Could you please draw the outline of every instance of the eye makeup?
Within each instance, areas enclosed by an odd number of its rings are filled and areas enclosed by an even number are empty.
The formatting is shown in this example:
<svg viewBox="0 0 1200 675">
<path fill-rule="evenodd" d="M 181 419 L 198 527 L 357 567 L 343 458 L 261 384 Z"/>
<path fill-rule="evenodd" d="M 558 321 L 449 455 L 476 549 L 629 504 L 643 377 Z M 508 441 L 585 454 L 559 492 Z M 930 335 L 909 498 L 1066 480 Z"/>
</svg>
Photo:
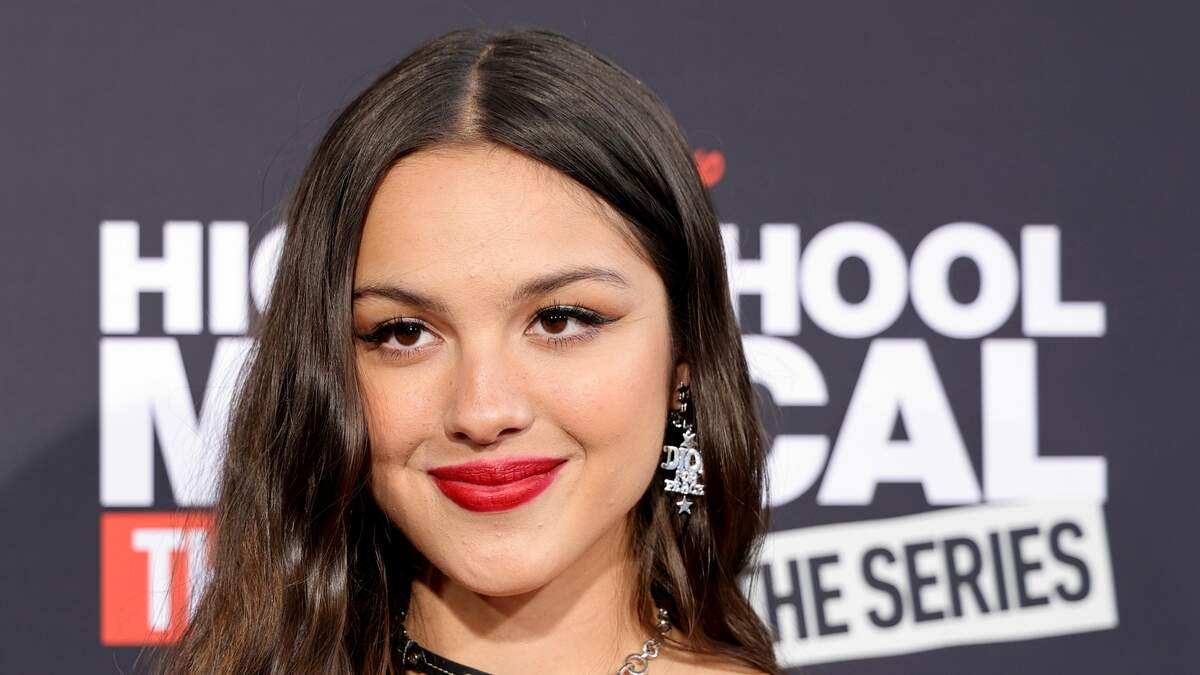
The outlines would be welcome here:
<svg viewBox="0 0 1200 675">
<path fill-rule="evenodd" d="M 537 309 L 527 331 L 539 325 L 545 330 L 541 334 L 543 342 L 556 349 L 566 348 L 572 344 L 590 340 L 597 336 L 606 325 L 616 322 L 617 318 L 607 316 L 583 306 L 553 303 Z M 395 317 L 378 324 L 365 333 L 356 334 L 356 338 L 368 345 L 370 349 L 380 351 L 386 358 L 411 359 L 440 341 L 427 323 L 419 319 L 406 317 Z M 435 336 L 434 344 L 420 344 L 424 333 Z M 562 331 L 569 330 L 572 320 L 582 327 L 566 335 L 560 335 Z"/>
</svg>

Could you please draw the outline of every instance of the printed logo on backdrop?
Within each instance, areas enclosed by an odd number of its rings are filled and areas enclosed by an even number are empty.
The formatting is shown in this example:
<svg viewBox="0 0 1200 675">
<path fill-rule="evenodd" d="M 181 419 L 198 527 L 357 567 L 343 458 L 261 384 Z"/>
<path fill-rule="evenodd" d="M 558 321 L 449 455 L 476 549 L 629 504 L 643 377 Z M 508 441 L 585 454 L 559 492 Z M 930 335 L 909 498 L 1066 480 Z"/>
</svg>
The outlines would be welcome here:
<svg viewBox="0 0 1200 675">
<path fill-rule="evenodd" d="M 781 665 L 790 666 L 912 652 L 957 644 L 1012 640 L 1114 628 L 1118 617 L 1103 513 L 1107 465 L 1101 456 L 1058 457 L 1038 446 L 1037 337 L 1098 338 L 1105 334 L 1105 306 L 1098 302 L 1065 301 L 1061 296 L 1061 230 L 1054 225 L 1027 225 L 1021 232 L 1019 251 L 985 225 L 962 222 L 937 226 L 920 241 L 909 260 L 891 234 L 874 224 L 844 221 L 816 231 L 803 247 L 797 225 L 773 222 L 759 227 L 759 257 L 742 257 L 750 229 L 721 225 L 734 303 L 745 295 L 760 298 L 761 326 L 742 326 L 752 375 L 782 409 L 830 405 L 823 369 L 799 343 L 802 320 L 866 353 L 840 429 L 787 429 L 776 434 L 770 455 L 771 505 L 778 509 L 811 492 L 818 506 L 871 504 L 879 483 L 919 484 L 930 507 L 954 507 L 888 518 L 772 532 L 745 590 L 772 632 Z M 181 632 L 208 577 L 208 533 L 225 418 L 252 340 L 245 336 L 251 313 L 265 306 L 284 233 L 276 226 L 252 248 L 247 223 L 175 221 L 148 226 L 162 239 L 162 256 L 141 255 L 141 223 L 112 220 L 100 223 L 100 368 L 101 642 L 110 646 L 168 643 Z M 980 356 L 982 467 L 976 475 L 927 339 L 884 336 L 909 304 L 932 335 L 978 343 Z M 979 291 L 969 303 L 955 298 L 949 285 L 950 264 L 966 259 L 978 270 Z M 851 258 L 865 264 L 869 281 L 865 297 L 851 302 L 839 291 L 838 271 Z M 184 341 L 210 340 L 213 354 L 206 373 L 184 368 Z M 144 292 L 162 296 L 163 326 L 144 326 L 138 310 Z M 1020 305 L 1021 338 L 990 337 Z M 706 183 L 716 183 L 726 166 L 715 151 L 705 156 Z M 157 463 L 169 485 L 155 486 Z M 898 423 L 906 438 L 892 437 Z"/>
<path fill-rule="evenodd" d="M 1118 621 L 1103 510 L 1107 480 L 1103 456 L 1056 457 L 1038 447 L 1037 337 L 1096 338 L 1105 335 L 1105 306 L 1097 302 L 1067 302 L 1061 298 L 1061 230 L 1054 225 L 1026 225 L 1017 252 L 995 231 L 979 223 L 957 222 L 936 227 L 920 240 L 909 260 L 890 233 L 869 222 L 842 222 L 817 231 L 802 249 L 800 227 L 775 222 L 759 228 L 758 259 L 741 258 L 743 231 L 735 225 L 722 226 L 733 296 L 757 295 L 761 306 L 761 330 L 743 337 L 753 377 L 783 409 L 830 405 L 821 365 L 794 339 L 802 333 L 801 316 L 834 338 L 866 340 L 866 354 L 839 430 L 831 435 L 780 432 L 770 454 L 771 506 L 781 507 L 814 490 L 817 506 L 871 505 L 878 484 L 919 484 L 930 506 L 947 507 L 915 515 L 772 532 L 754 574 L 743 587 L 772 632 L 781 664 L 791 666 L 905 653 L 954 645 L 1024 639 L 1113 628 Z M 881 337 L 910 305 L 931 334 L 978 344 L 982 467 L 976 476 L 927 339 Z M 851 258 L 865 265 L 869 280 L 865 298 L 850 302 L 839 288 L 838 271 Z M 950 285 L 950 265 L 966 260 L 978 271 L 979 291 L 968 303 L 955 298 Z M 1021 339 L 989 337 L 1012 317 L 1020 304 Z M 902 425 L 904 439 L 893 438 L 896 425 Z"/>
<path fill-rule="evenodd" d="M 252 347 L 247 331 L 251 308 L 261 311 L 265 307 L 283 238 L 282 225 L 266 234 L 251 253 L 247 223 L 174 221 L 159 225 L 163 256 L 145 257 L 139 252 L 140 223 L 129 221 L 105 221 L 100 224 L 100 505 L 105 509 L 100 518 L 101 643 L 108 645 L 141 645 L 171 642 L 181 632 L 208 577 L 208 515 L 204 510 L 214 504 L 224 424 L 243 364 Z M 186 372 L 182 342 L 203 335 L 215 344 L 207 373 Z M 143 292 L 162 295 L 163 326 L 143 326 L 138 306 Z M 161 461 L 172 503 L 156 503 L 155 464 Z M 204 377 L 200 401 L 193 399 L 191 378 Z"/>
</svg>

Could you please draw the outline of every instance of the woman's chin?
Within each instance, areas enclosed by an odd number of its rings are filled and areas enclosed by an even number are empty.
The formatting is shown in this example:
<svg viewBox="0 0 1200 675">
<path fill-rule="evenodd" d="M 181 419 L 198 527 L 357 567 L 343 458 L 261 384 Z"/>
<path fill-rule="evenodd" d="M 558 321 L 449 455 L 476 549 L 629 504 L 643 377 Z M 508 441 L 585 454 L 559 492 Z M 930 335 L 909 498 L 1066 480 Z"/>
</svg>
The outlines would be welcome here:
<svg viewBox="0 0 1200 675">
<path fill-rule="evenodd" d="M 442 573 L 458 584 L 476 594 L 492 597 L 507 597 L 532 592 L 544 586 L 556 577 L 559 571 L 550 565 L 545 557 L 523 555 L 518 558 L 512 558 L 497 560 L 475 560 L 468 563 L 441 567 Z"/>
</svg>

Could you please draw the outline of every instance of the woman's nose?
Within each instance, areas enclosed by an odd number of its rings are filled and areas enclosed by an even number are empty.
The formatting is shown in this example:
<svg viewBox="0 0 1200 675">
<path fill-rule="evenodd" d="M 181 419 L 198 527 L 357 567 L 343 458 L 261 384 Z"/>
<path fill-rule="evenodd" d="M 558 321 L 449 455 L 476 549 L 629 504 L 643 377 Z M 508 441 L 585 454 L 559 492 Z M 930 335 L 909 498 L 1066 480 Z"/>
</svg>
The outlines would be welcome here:
<svg viewBox="0 0 1200 675">
<path fill-rule="evenodd" d="M 456 441 L 467 441 L 480 446 L 488 446 L 507 436 L 519 434 L 532 423 L 532 409 L 525 391 L 525 379 L 522 373 L 495 350 L 476 350 L 472 353 L 462 353 L 453 376 L 452 392 L 445 415 L 446 436 Z"/>
</svg>

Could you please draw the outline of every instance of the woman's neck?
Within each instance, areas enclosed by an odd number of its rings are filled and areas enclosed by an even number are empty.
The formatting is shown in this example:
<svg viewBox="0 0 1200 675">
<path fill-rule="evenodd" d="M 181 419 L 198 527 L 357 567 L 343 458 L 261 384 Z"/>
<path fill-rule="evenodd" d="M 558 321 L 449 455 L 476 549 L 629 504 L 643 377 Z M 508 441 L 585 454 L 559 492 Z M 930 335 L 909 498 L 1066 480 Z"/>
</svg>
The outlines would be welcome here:
<svg viewBox="0 0 1200 675">
<path fill-rule="evenodd" d="M 498 673 L 541 671 L 545 672 L 614 673 L 627 654 L 638 651 L 646 638 L 632 607 L 635 573 L 622 524 L 602 537 L 570 567 L 541 587 L 521 594 L 500 597 L 480 595 L 442 574 L 431 565 L 429 574 L 413 582 L 406 627 L 411 637 L 424 647 L 444 657 L 475 668 Z"/>
</svg>

